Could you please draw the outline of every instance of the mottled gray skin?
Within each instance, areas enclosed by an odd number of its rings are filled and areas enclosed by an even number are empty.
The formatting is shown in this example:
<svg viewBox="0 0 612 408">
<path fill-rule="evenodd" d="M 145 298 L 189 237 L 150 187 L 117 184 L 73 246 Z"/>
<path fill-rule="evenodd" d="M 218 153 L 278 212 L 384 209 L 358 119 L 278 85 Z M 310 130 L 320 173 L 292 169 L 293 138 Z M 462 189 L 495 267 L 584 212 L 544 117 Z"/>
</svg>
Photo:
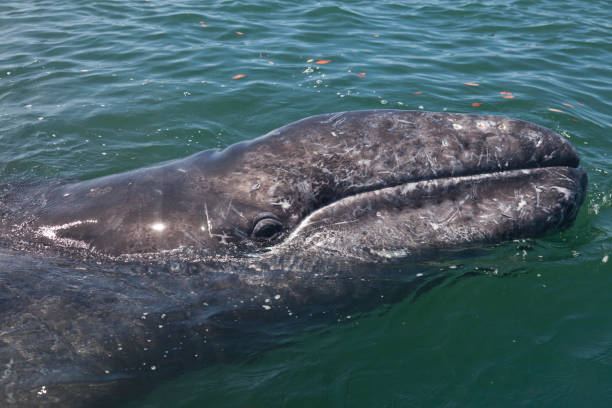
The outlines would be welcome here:
<svg viewBox="0 0 612 408">
<path fill-rule="evenodd" d="M 377 278 L 377 263 L 434 256 L 440 252 L 522 237 L 535 237 L 570 225 L 584 197 L 587 181 L 574 148 L 558 134 L 534 124 L 502 117 L 382 110 L 321 115 L 295 122 L 252 141 L 239 143 L 226 149 L 201 152 L 181 160 L 88 181 L 4 188 L 0 193 L 0 234 L 9 248 L 0 253 L 0 262 L 9 266 L 0 273 L 0 305 L 5 311 L 0 319 L 0 404 L 17 405 L 86 406 L 148 382 L 226 354 L 224 350 L 244 347 L 243 338 L 264 343 L 293 327 L 307 327 L 309 318 L 331 316 L 346 310 L 367 310 L 377 304 L 400 298 L 418 282 L 386 269 L 384 281 Z M 14 255 L 17 250 L 37 255 Z"/>
</svg>

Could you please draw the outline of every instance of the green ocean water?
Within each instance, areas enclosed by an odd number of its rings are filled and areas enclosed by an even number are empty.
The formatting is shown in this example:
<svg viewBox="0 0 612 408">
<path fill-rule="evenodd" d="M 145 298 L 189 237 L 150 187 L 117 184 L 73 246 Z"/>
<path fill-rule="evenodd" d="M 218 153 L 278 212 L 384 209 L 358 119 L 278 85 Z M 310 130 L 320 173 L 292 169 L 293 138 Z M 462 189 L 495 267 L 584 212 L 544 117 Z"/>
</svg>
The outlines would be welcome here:
<svg viewBox="0 0 612 408">
<path fill-rule="evenodd" d="M 253 138 L 305 116 L 346 110 L 388 108 L 506 115 L 548 126 L 570 140 L 578 150 L 590 181 L 588 195 L 572 229 L 543 239 L 509 243 L 477 257 L 435 261 L 434 266 L 456 271 L 456 278 L 394 304 L 345 319 L 321 329 L 289 335 L 284 346 L 253 354 L 249 359 L 213 365 L 165 383 L 126 407 L 518 407 L 607 407 L 612 405 L 612 244 L 612 4 L 607 1 L 519 1 L 335 2 L 102 0 L 93 2 L 37 1 L 0 3 L 0 182 L 46 178 L 94 178 Z"/>
</svg>

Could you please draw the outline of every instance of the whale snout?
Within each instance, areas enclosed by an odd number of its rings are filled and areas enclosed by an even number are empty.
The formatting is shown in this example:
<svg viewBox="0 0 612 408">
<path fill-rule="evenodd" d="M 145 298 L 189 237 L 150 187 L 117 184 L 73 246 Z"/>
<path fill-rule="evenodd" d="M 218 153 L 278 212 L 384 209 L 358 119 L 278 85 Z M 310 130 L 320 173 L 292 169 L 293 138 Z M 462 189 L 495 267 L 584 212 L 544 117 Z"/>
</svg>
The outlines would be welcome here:
<svg viewBox="0 0 612 408">
<path fill-rule="evenodd" d="M 457 248 L 496 242 L 523 237 L 537 237 L 571 226 L 583 201 L 588 181 L 586 173 L 579 165 L 579 156 L 569 142 L 553 131 L 531 123 L 500 117 L 451 114 L 420 113 L 414 114 L 380 111 L 378 121 L 368 118 L 369 122 L 386 123 L 382 117 L 391 115 L 399 125 L 371 129 L 366 140 L 378 142 L 374 153 L 366 153 L 351 169 L 358 173 L 364 158 L 372 157 L 370 177 L 347 187 L 338 183 L 336 200 L 316 208 L 295 228 L 279 248 L 290 248 L 299 242 L 319 251 L 323 249 L 357 258 L 402 258 L 425 254 L 443 248 Z M 354 133 L 364 125 L 353 126 Z"/>
</svg>

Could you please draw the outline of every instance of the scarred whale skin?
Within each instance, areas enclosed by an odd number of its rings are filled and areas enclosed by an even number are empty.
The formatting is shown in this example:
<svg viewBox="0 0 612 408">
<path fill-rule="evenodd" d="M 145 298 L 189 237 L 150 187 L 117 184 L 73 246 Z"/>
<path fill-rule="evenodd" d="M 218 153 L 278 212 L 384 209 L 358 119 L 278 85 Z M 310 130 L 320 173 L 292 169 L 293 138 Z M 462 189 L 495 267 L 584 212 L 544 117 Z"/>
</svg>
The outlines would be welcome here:
<svg viewBox="0 0 612 408">
<path fill-rule="evenodd" d="M 584 199 L 587 180 L 575 150 L 562 136 L 534 124 L 504 117 L 387 110 L 336 113 L 311 117 L 288 125 L 253 140 L 150 167 L 81 182 L 42 182 L 0 186 L 0 263 L 5 266 L 0 271 L 0 403 L 10 406 L 89 406 L 125 398 L 131 391 L 150 388 L 149 384 L 208 361 L 223 359 L 227 350 L 244 348 L 244 338 L 264 344 L 277 332 L 308 327 L 316 319 L 346 310 L 368 310 L 380 303 L 380 293 L 388 294 L 384 302 L 399 299 L 419 281 L 405 278 L 406 270 L 377 279 L 380 263 L 440 256 L 441 252 L 554 232 L 570 225 Z"/>
</svg>

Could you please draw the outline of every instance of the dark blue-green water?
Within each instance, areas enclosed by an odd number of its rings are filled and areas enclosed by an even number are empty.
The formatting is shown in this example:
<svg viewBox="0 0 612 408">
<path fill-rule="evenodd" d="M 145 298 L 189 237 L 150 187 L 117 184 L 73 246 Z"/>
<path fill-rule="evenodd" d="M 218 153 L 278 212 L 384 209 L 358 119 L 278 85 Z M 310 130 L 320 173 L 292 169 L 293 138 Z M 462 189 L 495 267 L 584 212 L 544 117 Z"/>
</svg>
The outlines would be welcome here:
<svg viewBox="0 0 612 408">
<path fill-rule="evenodd" d="M 525 243 L 509 243 L 482 257 L 441 261 L 447 268 L 456 265 L 457 274 L 474 274 L 381 309 L 343 321 L 324 330 L 294 334 L 285 346 L 256 354 L 251 359 L 214 365 L 160 385 L 154 392 L 130 403 L 129 407 L 506 407 L 608 407 L 612 402 L 612 238 L 612 4 L 608 1 L 534 1 L 522 0 L 399 2 L 349 1 L 345 2 L 104 0 L 84 2 L 66 0 L 17 2 L 8 0 L 0 4 L 0 182 L 44 178 L 91 178 L 134 168 L 255 137 L 300 118 L 332 111 L 385 108 L 500 114 L 534 122 L 553 129 L 569 139 L 578 150 L 590 178 L 589 192 L 574 227 L 554 236 Z"/>
</svg>

